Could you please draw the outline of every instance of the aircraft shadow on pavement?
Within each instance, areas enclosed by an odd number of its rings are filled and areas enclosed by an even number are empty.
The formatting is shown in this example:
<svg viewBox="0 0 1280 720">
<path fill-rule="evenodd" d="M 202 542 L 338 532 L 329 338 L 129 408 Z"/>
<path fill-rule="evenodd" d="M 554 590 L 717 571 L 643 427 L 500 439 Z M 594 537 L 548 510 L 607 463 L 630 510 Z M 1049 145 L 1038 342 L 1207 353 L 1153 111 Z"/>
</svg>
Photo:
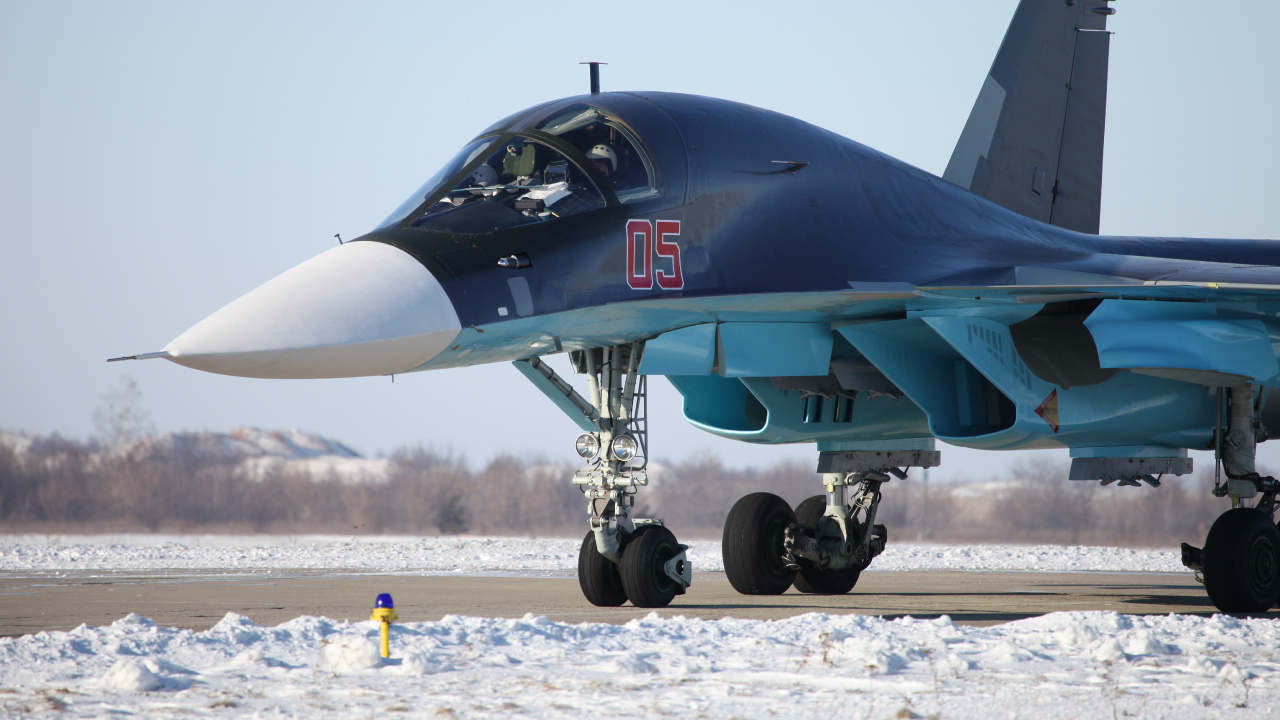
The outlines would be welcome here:
<svg viewBox="0 0 1280 720">
<path fill-rule="evenodd" d="M 1046 612 L 939 612 L 935 610 L 928 610 L 920 612 L 879 612 L 874 608 L 844 605 L 826 604 L 711 604 L 686 605 L 671 605 L 672 609 L 709 610 L 762 610 L 766 609 L 803 610 L 841 614 L 858 614 L 878 617 L 888 620 L 910 617 L 918 619 L 936 619 L 944 615 L 959 623 L 986 623 L 995 624 L 1042 616 Z"/>
<path fill-rule="evenodd" d="M 1127 604 L 1167 606 L 1189 606 L 1213 608 L 1212 601 L 1206 596 L 1184 595 L 1135 595 L 1122 598 L 1120 602 Z"/>
</svg>

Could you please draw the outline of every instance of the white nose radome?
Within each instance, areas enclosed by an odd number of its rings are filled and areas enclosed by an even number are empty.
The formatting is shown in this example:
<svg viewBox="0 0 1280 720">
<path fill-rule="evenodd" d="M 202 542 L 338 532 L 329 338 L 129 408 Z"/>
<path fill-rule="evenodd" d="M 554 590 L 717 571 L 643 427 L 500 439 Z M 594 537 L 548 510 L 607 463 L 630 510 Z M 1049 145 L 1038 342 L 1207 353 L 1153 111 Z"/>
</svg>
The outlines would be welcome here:
<svg viewBox="0 0 1280 720">
<path fill-rule="evenodd" d="M 439 282 L 421 263 L 400 249 L 380 242 L 364 241 L 342 244 L 284 273 L 219 310 L 179 336 L 163 349 L 164 356 L 178 364 L 212 373 L 256 378 L 330 378 L 387 375 L 408 371 L 424 363 L 442 351 L 460 331 L 459 317 Z"/>
</svg>

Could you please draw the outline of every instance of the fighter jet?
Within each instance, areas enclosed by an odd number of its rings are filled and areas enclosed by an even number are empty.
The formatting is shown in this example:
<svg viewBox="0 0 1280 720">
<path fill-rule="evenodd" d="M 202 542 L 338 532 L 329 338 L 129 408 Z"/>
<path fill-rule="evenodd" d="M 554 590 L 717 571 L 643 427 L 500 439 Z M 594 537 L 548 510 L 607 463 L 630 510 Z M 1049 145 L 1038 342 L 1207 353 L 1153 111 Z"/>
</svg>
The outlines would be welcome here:
<svg viewBox="0 0 1280 720">
<path fill-rule="evenodd" d="M 1255 448 L 1280 422 L 1270 391 L 1280 386 L 1280 242 L 1098 235 L 1109 43 L 1109 0 L 1022 0 L 941 178 L 851 140 L 786 115 L 721 99 L 660 92 L 601 92 L 593 64 L 591 92 L 520 110 L 484 129 L 371 232 L 317 256 L 224 307 L 150 356 L 208 372 L 259 378 L 328 378 L 387 375 L 508 361 L 583 429 L 573 448 L 586 463 L 567 481 L 582 487 L 590 519 L 577 567 L 585 599 L 597 605 L 666 606 L 693 582 L 685 547 L 660 520 L 633 517 L 636 496 L 647 483 L 646 378 L 664 375 L 683 397 L 683 415 L 695 428 L 748 443 L 814 443 L 823 492 L 793 508 L 775 494 L 755 492 L 733 504 L 723 532 L 724 567 L 732 585 L 744 594 L 848 593 L 888 540 L 876 517 L 879 500 L 911 469 L 939 465 L 938 443 L 990 450 L 1070 448 L 1070 480 L 1143 486 L 1193 471 L 1188 449 L 1216 451 L 1214 494 L 1232 501 L 1199 548 L 1183 544 L 1184 563 L 1201 574 L 1210 598 L 1223 611 L 1266 611 L 1280 598 L 1280 533 L 1273 518 L 1280 483 L 1255 471 Z M 590 389 L 582 395 L 542 359 L 563 352 Z"/>
</svg>

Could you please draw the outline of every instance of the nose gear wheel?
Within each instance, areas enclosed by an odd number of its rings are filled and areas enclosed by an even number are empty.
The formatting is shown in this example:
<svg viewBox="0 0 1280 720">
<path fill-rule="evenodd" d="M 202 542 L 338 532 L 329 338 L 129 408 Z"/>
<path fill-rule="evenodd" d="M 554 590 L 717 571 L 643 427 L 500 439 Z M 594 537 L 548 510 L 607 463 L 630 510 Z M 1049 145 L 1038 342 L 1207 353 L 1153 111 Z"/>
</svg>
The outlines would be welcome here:
<svg viewBox="0 0 1280 720">
<path fill-rule="evenodd" d="M 640 527 L 628 540 L 622 557 L 621 572 L 621 581 L 626 597 L 634 606 L 651 608 L 664 607 L 670 604 L 675 595 L 684 593 L 685 588 L 666 571 L 668 561 L 677 560 L 686 548 L 679 544 L 671 531 L 661 525 L 646 525 Z"/>
<path fill-rule="evenodd" d="M 581 546 L 578 565 L 578 577 L 581 589 L 586 599 L 594 605 L 602 607 L 614 607 L 623 605 L 628 598 L 623 586 L 621 572 L 619 566 L 599 553 L 596 543 L 594 531 L 588 531 Z"/>
</svg>

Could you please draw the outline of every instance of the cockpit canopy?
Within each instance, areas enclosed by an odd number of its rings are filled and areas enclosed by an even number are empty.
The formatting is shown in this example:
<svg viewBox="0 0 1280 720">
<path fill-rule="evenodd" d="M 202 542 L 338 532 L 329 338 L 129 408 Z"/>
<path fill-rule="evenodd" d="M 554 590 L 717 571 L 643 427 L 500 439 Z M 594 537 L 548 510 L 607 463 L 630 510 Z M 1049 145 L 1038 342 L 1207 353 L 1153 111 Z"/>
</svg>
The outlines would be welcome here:
<svg viewBox="0 0 1280 720">
<path fill-rule="evenodd" d="M 469 143 L 377 227 L 384 228 L 392 226 L 458 234 L 483 234 L 600 209 L 611 203 L 630 203 L 661 196 L 663 187 L 651 157 L 634 131 L 609 111 L 577 102 L 512 133 L 495 134 Z"/>
<path fill-rule="evenodd" d="M 575 104 L 561 110 L 539 123 L 535 129 L 563 140 L 588 157 L 593 158 L 598 154 L 591 151 L 601 147 L 607 148 L 616 154 L 615 166 L 609 172 L 607 178 L 619 201 L 625 203 L 656 197 L 660 192 L 658 177 L 651 158 L 639 140 L 629 128 L 609 113 L 599 108 L 583 104 Z"/>
</svg>

